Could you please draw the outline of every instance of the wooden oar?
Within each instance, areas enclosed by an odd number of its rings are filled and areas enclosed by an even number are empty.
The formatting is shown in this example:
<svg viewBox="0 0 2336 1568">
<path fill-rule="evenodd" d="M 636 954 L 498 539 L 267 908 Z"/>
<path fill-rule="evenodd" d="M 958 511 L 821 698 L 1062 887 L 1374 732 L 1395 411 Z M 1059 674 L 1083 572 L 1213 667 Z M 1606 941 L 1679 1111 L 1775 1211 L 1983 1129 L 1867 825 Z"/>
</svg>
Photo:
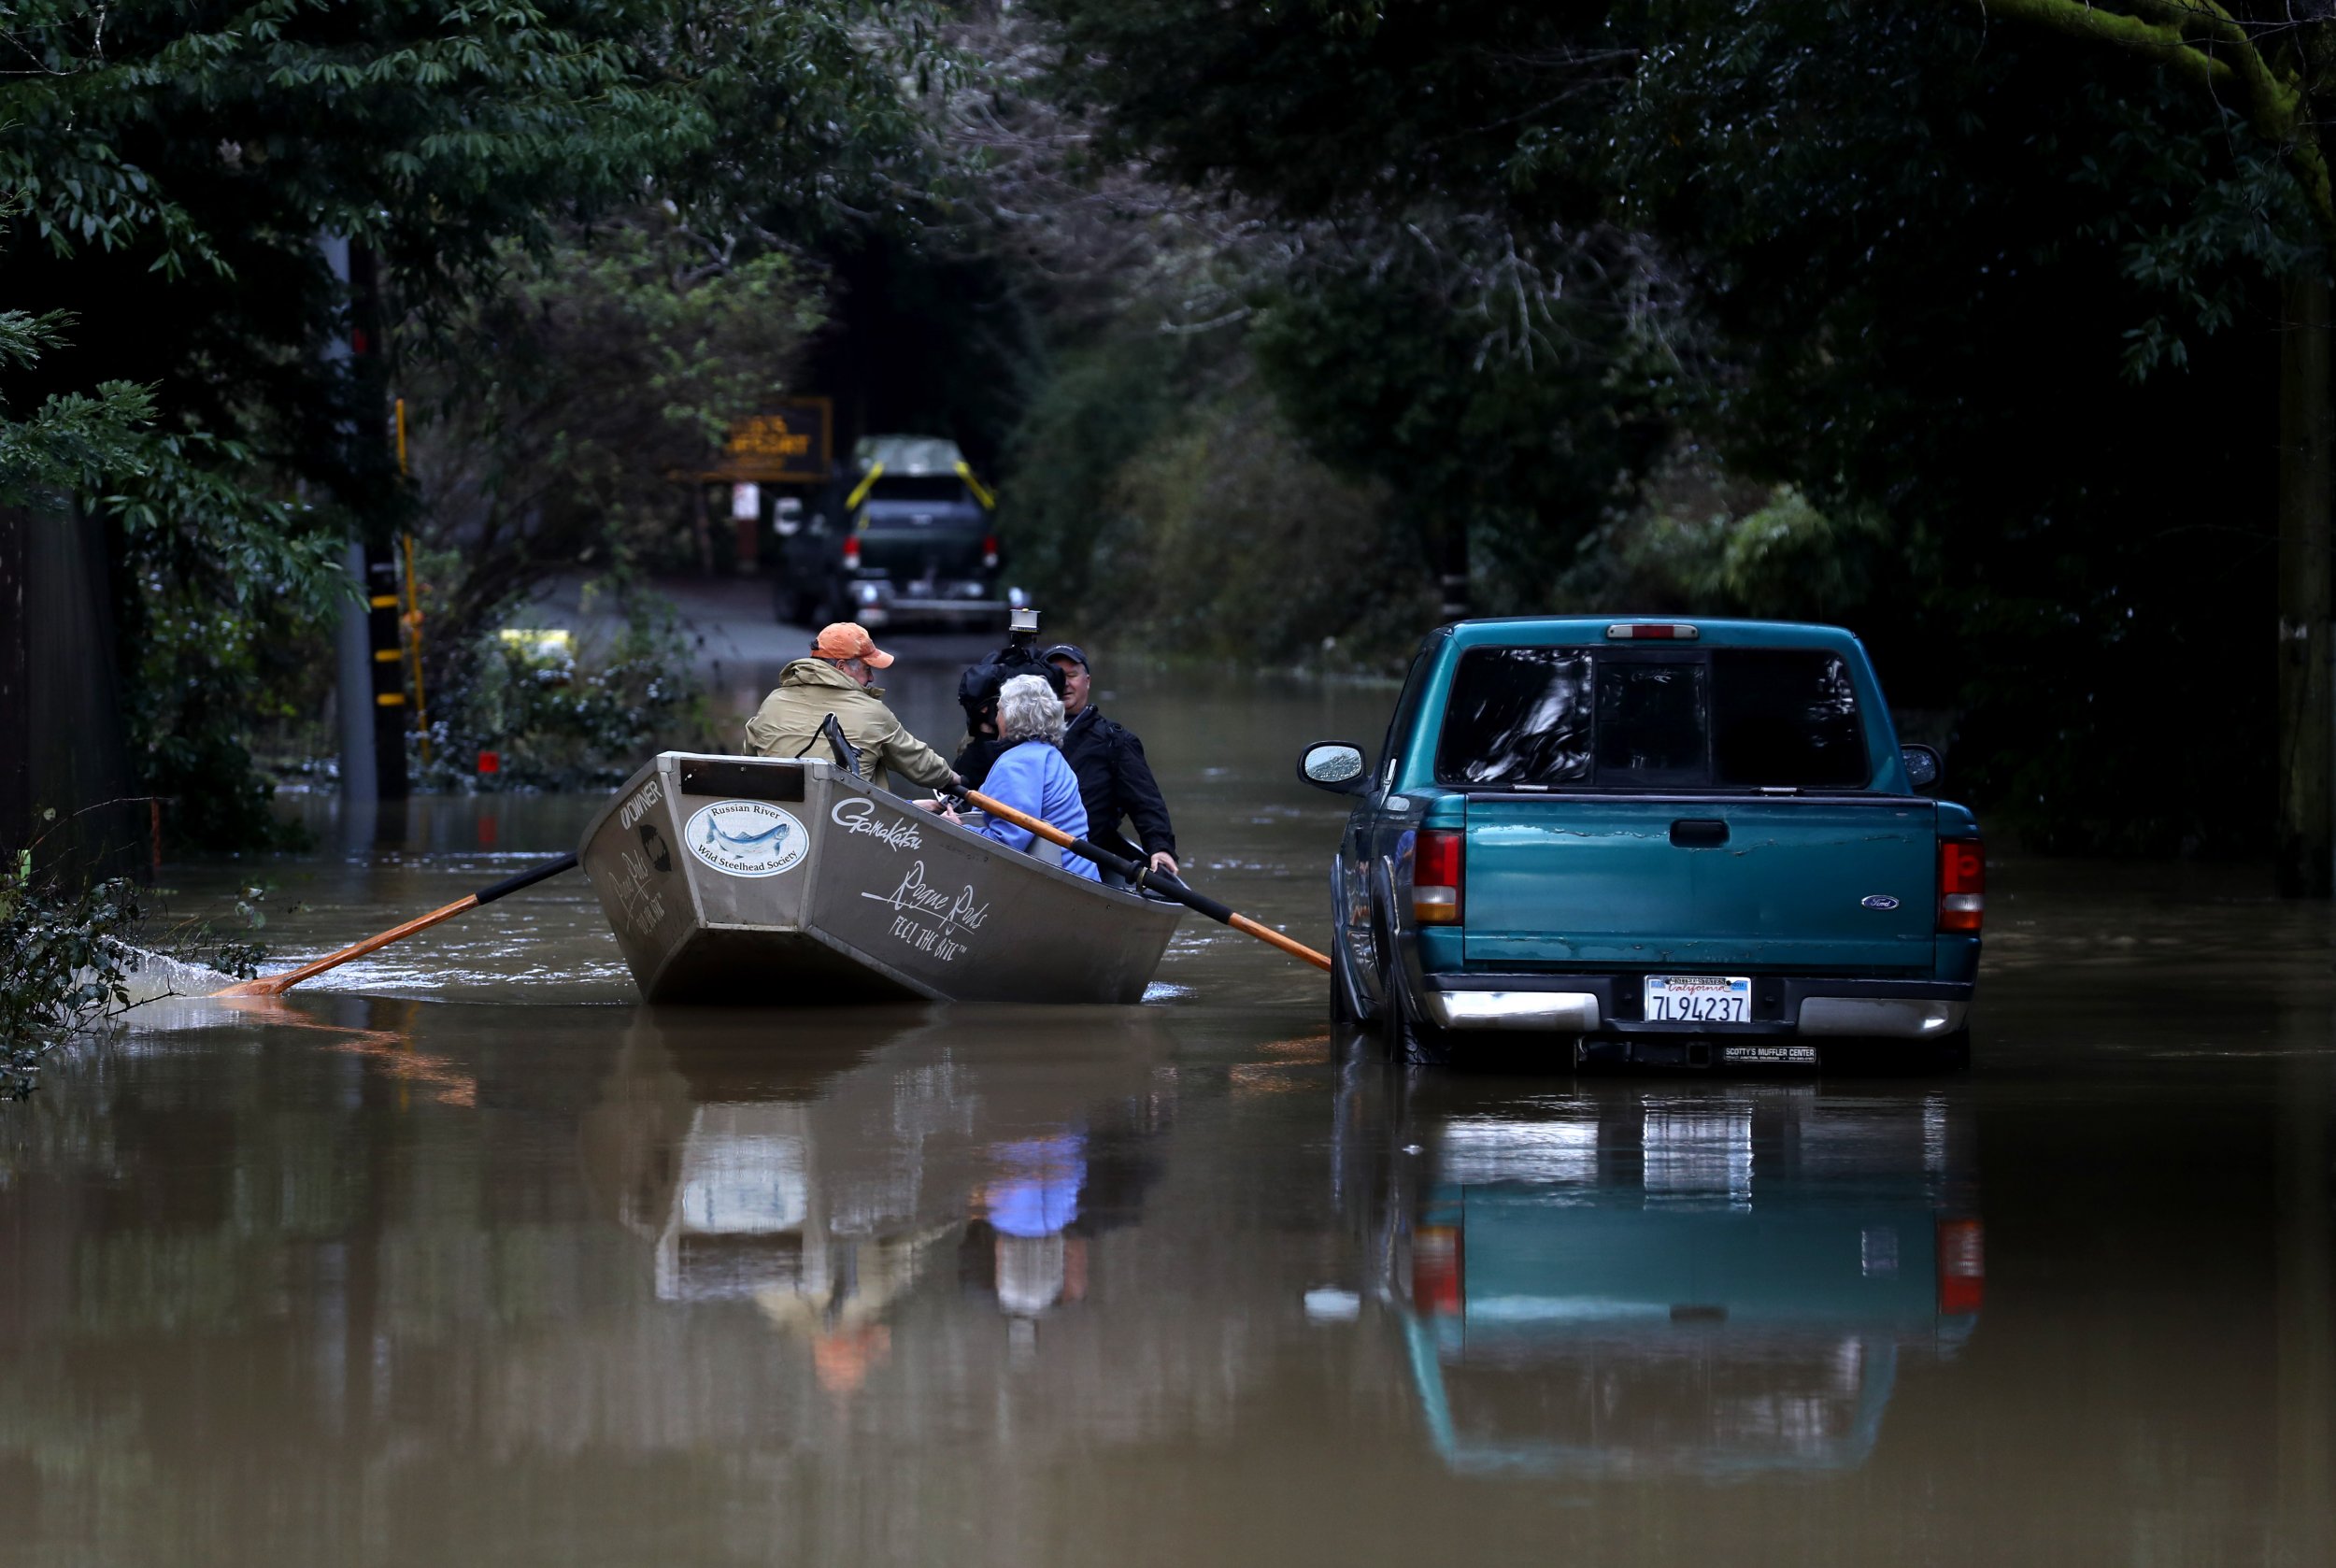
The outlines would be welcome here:
<svg viewBox="0 0 2336 1568">
<path fill-rule="evenodd" d="M 967 787 L 961 791 L 966 800 L 992 815 L 1129 877 L 1140 886 L 1155 888 L 1171 898 L 1213 919 L 1258 938 L 1326 971 L 1332 967 L 1331 958 L 1191 889 L 1175 877 L 1122 858 Z"/>
<path fill-rule="evenodd" d="M 211 994 L 221 997 L 272 996 L 281 994 L 295 984 L 437 924 L 465 911 L 491 902 L 577 866 L 577 857 L 572 852 L 534 867 L 431 912 L 287 972 L 243 982 Z"/>
</svg>

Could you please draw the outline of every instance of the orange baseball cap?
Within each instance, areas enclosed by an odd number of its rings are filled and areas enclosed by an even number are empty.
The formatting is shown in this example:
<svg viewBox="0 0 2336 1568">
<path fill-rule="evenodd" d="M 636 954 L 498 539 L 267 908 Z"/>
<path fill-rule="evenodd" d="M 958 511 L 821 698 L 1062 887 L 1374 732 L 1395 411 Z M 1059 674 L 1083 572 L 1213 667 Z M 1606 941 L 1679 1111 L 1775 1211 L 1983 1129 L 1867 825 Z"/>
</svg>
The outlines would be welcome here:
<svg viewBox="0 0 2336 1568">
<path fill-rule="evenodd" d="M 877 649 L 867 631 L 858 623 L 847 621 L 829 624 L 821 630 L 813 645 L 814 655 L 829 659 L 862 659 L 876 670 L 889 667 L 894 661 L 894 656 Z"/>
</svg>

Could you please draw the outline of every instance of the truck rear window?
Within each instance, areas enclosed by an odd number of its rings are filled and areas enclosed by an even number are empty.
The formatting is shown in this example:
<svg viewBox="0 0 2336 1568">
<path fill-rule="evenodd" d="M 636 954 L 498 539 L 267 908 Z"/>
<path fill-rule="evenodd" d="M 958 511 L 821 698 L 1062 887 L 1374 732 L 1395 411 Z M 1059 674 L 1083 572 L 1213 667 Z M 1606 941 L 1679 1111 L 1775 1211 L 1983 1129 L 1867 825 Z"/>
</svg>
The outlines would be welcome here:
<svg viewBox="0 0 2336 1568">
<path fill-rule="evenodd" d="M 1435 776 L 1445 784 L 1691 788 L 1858 788 L 1872 772 L 1849 671 L 1840 655 L 1820 649 L 1726 649 L 1654 654 L 1557 648 L 1479 648 L 1461 654 L 1439 735 Z"/>
</svg>

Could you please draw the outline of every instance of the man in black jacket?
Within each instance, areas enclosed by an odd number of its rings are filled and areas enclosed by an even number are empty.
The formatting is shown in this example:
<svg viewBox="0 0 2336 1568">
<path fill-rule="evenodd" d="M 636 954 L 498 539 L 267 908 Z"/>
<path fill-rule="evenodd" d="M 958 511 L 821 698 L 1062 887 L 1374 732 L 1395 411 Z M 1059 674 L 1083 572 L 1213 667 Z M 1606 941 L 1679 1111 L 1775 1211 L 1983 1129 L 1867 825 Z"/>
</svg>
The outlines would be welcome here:
<svg viewBox="0 0 2336 1568">
<path fill-rule="evenodd" d="M 1058 644 L 1042 656 L 1064 676 L 1063 703 L 1068 723 L 1062 743 L 1063 755 L 1077 776 L 1090 826 L 1089 839 L 1105 849 L 1116 848 L 1132 859 L 1147 857 L 1152 867 L 1177 876 L 1174 833 L 1164 801 L 1137 735 L 1102 714 L 1090 701 L 1090 676 L 1086 654 L 1075 645 Z M 1141 848 L 1127 842 L 1118 832 L 1123 817 L 1132 821 Z"/>
</svg>

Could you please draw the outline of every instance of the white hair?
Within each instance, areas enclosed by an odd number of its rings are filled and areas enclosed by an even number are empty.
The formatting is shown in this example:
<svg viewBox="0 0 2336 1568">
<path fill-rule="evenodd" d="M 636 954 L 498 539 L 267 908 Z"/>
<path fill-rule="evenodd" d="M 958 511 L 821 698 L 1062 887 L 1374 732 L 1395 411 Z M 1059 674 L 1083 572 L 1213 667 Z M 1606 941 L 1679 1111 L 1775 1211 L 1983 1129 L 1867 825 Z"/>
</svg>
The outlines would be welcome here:
<svg viewBox="0 0 2336 1568">
<path fill-rule="evenodd" d="M 1019 676 L 1007 679 L 999 691 L 997 722 L 1001 738 L 1010 741 L 1039 739 L 1060 747 L 1065 731 L 1064 706 L 1046 679 L 1036 676 Z"/>
</svg>

